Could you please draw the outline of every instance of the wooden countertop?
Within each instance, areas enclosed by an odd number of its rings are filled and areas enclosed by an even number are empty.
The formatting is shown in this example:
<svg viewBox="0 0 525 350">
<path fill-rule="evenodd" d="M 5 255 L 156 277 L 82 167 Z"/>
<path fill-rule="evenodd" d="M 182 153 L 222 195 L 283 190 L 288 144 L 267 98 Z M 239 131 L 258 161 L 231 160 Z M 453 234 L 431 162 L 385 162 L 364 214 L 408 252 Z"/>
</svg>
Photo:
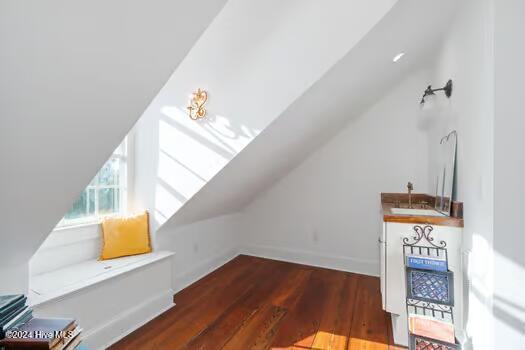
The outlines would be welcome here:
<svg viewBox="0 0 525 350">
<path fill-rule="evenodd" d="M 459 227 L 464 227 L 464 222 L 462 216 L 462 203 L 457 202 L 453 203 L 453 216 L 436 216 L 412 215 L 394 214 L 391 209 L 396 207 L 407 208 L 408 206 L 408 195 L 405 193 L 381 193 L 381 200 L 383 219 L 386 222 L 412 223 Z M 432 196 L 424 194 L 413 194 L 412 198 L 414 209 L 433 209 L 435 198 Z"/>
</svg>

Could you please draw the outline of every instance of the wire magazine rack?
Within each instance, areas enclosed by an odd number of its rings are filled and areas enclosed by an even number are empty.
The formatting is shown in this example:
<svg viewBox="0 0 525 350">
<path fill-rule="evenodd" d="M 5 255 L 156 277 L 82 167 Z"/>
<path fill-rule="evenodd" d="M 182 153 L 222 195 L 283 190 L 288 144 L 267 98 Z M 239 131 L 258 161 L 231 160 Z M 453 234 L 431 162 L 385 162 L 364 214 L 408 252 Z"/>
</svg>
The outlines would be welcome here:
<svg viewBox="0 0 525 350">
<path fill-rule="evenodd" d="M 406 273 L 406 306 L 409 337 L 409 350 L 456 350 L 462 348 L 456 338 L 453 344 L 438 339 L 434 339 L 424 334 L 415 334 L 411 332 L 410 321 L 410 315 L 422 316 L 424 319 L 435 320 L 448 323 L 454 326 L 454 316 L 453 312 L 454 302 L 454 279 L 453 272 L 448 269 L 448 258 L 447 243 L 442 240 L 436 240 L 432 234 L 434 228 L 430 225 L 414 225 L 412 234 L 403 238 L 403 256 Z"/>
</svg>

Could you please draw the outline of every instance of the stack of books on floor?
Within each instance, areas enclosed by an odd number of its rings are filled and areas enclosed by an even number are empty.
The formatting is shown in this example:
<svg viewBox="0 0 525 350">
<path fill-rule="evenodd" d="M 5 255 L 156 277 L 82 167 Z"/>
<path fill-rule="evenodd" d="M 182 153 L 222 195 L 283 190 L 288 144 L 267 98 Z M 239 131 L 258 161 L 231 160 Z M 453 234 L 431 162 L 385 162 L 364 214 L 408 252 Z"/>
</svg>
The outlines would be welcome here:
<svg viewBox="0 0 525 350">
<path fill-rule="evenodd" d="M 74 319 L 60 318 L 37 318 L 33 317 L 31 308 L 25 305 L 27 298 L 22 295 L 11 295 L 7 296 L 0 296 L 0 350 L 27 350 L 34 349 L 57 350 L 70 350 L 77 349 L 81 342 L 81 330 Z"/>
<path fill-rule="evenodd" d="M 23 295 L 8 295 L 4 296 L 0 296 L 0 339 L 5 337 L 9 330 L 13 329 L 23 324 L 32 318 L 32 309 L 26 305 L 27 298 Z"/>
</svg>

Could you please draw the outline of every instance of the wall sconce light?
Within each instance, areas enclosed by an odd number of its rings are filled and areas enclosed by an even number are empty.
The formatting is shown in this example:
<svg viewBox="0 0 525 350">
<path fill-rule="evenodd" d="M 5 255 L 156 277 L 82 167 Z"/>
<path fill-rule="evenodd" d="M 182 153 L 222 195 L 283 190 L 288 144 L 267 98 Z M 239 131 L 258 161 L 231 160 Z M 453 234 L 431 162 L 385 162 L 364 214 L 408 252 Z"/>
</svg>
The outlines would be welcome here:
<svg viewBox="0 0 525 350">
<path fill-rule="evenodd" d="M 189 116 L 192 120 L 195 120 L 203 118 L 206 116 L 206 110 L 203 105 L 206 103 L 208 96 L 206 91 L 199 88 L 197 91 L 192 94 L 192 97 L 189 102 L 189 106 L 187 107 Z"/>
<path fill-rule="evenodd" d="M 451 79 L 449 79 L 444 87 L 436 89 L 432 89 L 431 85 L 428 86 L 426 90 L 425 90 L 420 103 L 422 106 L 425 102 L 425 97 L 435 95 L 436 90 L 437 91 L 444 91 L 445 94 L 447 98 L 451 98 L 453 84 Z"/>
</svg>

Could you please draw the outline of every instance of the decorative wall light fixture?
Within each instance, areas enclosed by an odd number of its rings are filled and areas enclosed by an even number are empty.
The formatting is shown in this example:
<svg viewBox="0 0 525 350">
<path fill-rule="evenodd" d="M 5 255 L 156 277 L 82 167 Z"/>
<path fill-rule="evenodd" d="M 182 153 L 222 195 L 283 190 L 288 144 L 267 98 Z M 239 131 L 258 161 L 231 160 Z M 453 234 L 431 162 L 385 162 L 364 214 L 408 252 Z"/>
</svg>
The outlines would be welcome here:
<svg viewBox="0 0 525 350">
<path fill-rule="evenodd" d="M 206 116 L 206 110 L 204 107 L 204 105 L 207 101 L 208 96 L 206 91 L 199 88 L 197 91 L 192 94 L 192 98 L 189 102 L 189 106 L 187 107 L 189 116 L 192 120 L 195 120 L 203 118 Z"/>
<path fill-rule="evenodd" d="M 453 84 L 451 79 L 449 79 L 444 87 L 436 89 L 432 89 L 431 85 L 428 86 L 426 90 L 425 90 L 420 103 L 422 106 L 425 102 L 426 97 L 435 95 L 436 90 L 437 91 L 444 91 L 445 95 L 449 98 L 451 97 Z"/>
</svg>

